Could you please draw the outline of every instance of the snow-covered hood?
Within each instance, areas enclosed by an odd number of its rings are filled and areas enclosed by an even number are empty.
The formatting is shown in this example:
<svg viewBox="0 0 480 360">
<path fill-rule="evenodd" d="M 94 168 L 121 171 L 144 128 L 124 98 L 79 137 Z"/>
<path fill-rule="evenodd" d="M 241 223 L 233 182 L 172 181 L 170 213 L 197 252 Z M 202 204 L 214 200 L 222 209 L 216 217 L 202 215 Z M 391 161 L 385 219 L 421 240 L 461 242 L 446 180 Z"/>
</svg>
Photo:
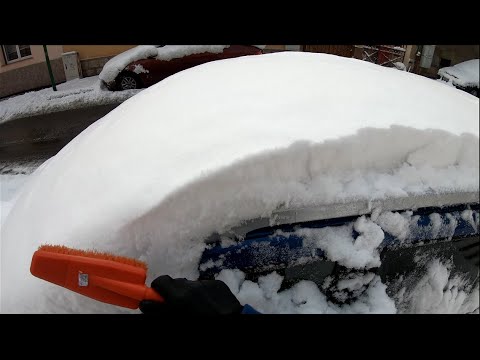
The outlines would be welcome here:
<svg viewBox="0 0 480 360">
<path fill-rule="evenodd" d="M 109 251 L 143 260 L 149 264 L 149 278 L 162 274 L 195 278 L 199 259 L 204 247 L 203 239 L 214 231 L 221 231 L 251 218 L 267 216 L 280 206 L 304 206 L 410 194 L 447 191 L 478 191 L 479 99 L 426 78 L 353 59 L 314 53 L 277 53 L 211 62 L 176 74 L 134 96 L 85 130 L 30 178 L 2 227 L 2 312 L 112 312 L 112 307 L 85 298 L 34 278 L 29 273 L 30 257 L 40 244 L 47 243 Z"/>
<path fill-rule="evenodd" d="M 480 67 L 479 59 L 474 59 L 467 61 L 463 62 L 450 67 L 441 68 L 438 72 L 438 75 L 442 76 L 453 82 L 453 84 L 458 85 L 464 87 L 479 87 L 479 65 Z"/>
</svg>

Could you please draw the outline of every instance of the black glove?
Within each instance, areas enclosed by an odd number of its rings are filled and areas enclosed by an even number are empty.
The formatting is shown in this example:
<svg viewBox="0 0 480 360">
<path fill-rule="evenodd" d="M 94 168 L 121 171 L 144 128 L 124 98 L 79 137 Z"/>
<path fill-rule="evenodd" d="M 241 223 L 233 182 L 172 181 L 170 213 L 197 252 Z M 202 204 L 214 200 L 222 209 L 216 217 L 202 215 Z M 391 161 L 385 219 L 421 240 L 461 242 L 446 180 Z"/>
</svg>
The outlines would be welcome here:
<svg viewBox="0 0 480 360">
<path fill-rule="evenodd" d="M 157 278 L 152 282 L 151 287 L 165 299 L 164 303 L 147 300 L 141 301 L 139 305 L 140 310 L 146 314 L 157 313 L 166 314 L 240 314 L 243 308 L 237 299 L 231 292 L 226 284 L 219 280 L 204 280 L 192 281 L 185 279 L 172 279 L 168 274 Z"/>
</svg>

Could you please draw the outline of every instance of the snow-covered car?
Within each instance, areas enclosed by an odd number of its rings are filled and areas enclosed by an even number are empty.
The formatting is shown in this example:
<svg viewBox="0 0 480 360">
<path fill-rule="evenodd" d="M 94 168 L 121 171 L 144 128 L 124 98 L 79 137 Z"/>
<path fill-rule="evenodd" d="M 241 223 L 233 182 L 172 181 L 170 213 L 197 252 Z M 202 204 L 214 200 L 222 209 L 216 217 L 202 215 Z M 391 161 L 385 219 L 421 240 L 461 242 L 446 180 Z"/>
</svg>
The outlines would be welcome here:
<svg viewBox="0 0 480 360">
<path fill-rule="evenodd" d="M 248 303 L 263 313 L 478 313 L 479 185 L 479 100 L 418 75 L 382 67 L 359 60 L 316 53 L 284 52 L 210 62 L 181 72 L 132 97 L 93 124 L 32 174 L 14 202 L 1 230 L 2 312 L 66 312 L 94 313 L 132 312 L 96 301 L 34 277 L 28 272 L 32 255 L 42 243 L 108 252 L 145 261 L 148 265 L 148 283 L 161 274 L 192 279 L 223 279 L 242 304 Z"/>
<path fill-rule="evenodd" d="M 192 67 L 212 61 L 250 55 L 257 55 L 262 54 L 261 46 L 243 45 L 148 45 L 146 46 L 138 46 L 120 54 L 114 57 L 107 62 L 99 75 L 100 80 L 111 90 L 122 90 L 137 89 L 150 86 L 176 73 Z"/>
<path fill-rule="evenodd" d="M 447 83 L 451 83 L 454 87 L 467 92 L 475 96 L 479 97 L 479 80 L 480 76 L 479 71 L 480 64 L 479 59 L 472 59 L 449 67 L 445 67 L 438 70 L 437 76 L 439 80 Z"/>
</svg>

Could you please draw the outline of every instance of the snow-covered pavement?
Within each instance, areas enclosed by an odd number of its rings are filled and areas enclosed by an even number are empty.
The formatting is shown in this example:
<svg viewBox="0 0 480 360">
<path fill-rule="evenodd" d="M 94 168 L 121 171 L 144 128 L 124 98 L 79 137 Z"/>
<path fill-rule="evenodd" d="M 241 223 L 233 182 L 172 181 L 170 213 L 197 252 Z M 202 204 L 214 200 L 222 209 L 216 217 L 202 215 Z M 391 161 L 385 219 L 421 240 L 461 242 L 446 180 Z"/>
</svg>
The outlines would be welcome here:
<svg viewBox="0 0 480 360">
<path fill-rule="evenodd" d="M 121 103 L 143 90 L 139 89 L 113 92 L 102 87 L 98 76 L 84 78 L 72 80 L 62 84 L 57 85 L 57 91 L 55 92 L 50 88 L 29 92 L 0 101 L 0 124 L 4 122 L 18 118 L 26 117 L 70 109 L 74 109 L 108 104 Z"/>
</svg>

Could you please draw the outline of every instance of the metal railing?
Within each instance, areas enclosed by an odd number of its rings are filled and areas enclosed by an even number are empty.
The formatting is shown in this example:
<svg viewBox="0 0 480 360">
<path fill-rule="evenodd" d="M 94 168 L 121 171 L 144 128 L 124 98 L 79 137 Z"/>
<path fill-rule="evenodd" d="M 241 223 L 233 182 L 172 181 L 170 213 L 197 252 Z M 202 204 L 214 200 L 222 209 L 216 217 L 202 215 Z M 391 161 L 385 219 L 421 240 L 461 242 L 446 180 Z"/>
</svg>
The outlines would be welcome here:
<svg viewBox="0 0 480 360">
<path fill-rule="evenodd" d="M 374 63 L 383 66 L 392 66 L 396 62 L 403 62 L 405 54 L 406 49 L 406 45 L 363 45 L 362 60 Z"/>
</svg>

